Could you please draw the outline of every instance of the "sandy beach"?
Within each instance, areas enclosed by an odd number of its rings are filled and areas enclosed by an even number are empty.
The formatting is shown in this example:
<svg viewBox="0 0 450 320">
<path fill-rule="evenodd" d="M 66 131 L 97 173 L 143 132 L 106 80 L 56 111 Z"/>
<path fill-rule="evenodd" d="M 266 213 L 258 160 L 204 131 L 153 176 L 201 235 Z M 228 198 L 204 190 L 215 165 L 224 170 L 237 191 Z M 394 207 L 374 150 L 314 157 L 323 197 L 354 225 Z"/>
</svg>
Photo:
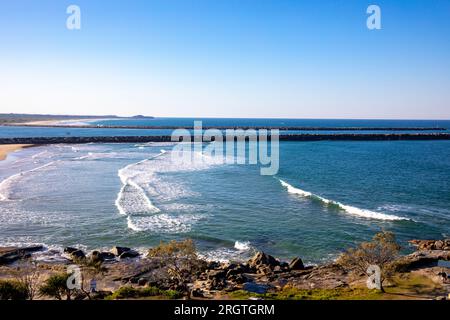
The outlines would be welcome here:
<svg viewBox="0 0 450 320">
<path fill-rule="evenodd" d="M 13 144 L 9 145 L 0 145 L 0 161 L 5 160 L 8 154 L 22 149 L 25 148 L 33 146 L 34 145 L 28 144 Z"/>
</svg>

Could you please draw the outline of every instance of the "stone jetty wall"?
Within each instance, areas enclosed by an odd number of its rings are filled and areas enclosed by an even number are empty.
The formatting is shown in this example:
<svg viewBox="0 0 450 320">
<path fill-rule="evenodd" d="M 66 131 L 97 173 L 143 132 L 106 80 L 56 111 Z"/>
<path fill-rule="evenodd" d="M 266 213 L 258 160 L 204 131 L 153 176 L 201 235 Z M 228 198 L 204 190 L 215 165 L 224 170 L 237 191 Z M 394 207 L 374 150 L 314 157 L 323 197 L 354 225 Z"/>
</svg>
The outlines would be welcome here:
<svg viewBox="0 0 450 320">
<path fill-rule="evenodd" d="M 407 140 L 450 140 L 450 134 L 444 133 L 432 133 L 424 134 L 420 133 L 410 134 L 405 133 L 403 134 L 302 134 L 280 135 L 279 138 L 280 141 L 320 141 L 324 140 L 335 141 L 384 141 Z M 12 138 L 0 138 L 0 144 L 32 144 L 36 145 L 43 144 L 72 144 L 95 143 L 135 143 L 158 142 L 168 142 L 172 141 L 171 136 L 165 135 L 163 136 L 110 136 L 88 137 L 34 137 Z"/>
</svg>

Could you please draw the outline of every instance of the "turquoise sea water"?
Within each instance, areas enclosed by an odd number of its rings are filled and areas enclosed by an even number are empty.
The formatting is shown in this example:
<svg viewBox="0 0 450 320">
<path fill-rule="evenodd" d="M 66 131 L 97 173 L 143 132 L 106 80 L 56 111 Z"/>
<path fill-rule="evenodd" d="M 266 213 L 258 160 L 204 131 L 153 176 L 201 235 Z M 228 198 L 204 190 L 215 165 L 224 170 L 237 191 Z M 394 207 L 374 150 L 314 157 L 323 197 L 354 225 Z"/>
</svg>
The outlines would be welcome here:
<svg viewBox="0 0 450 320">
<path fill-rule="evenodd" d="M 229 259 L 246 258 L 256 248 L 282 258 L 300 256 L 310 263 L 331 259 L 344 249 L 360 241 L 368 239 L 381 229 L 394 231 L 407 249 L 406 240 L 414 238 L 439 238 L 450 235 L 450 141 L 373 141 L 369 142 L 321 141 L 317 142 L 280 142 L 280 171 L 274 176 L 261 176 L 259 165 L 218 164 L 200 153 L 196 162 L 186 165 L 176 165 L 171 160 L 173 144 L 100 144 L 43 146 L 19 151 L 0 163 L 0 245 L 42 243 L 53 249 L 72 244 L 91 249 L 121 245 L 142 248 L 157 244 L 160 240 L 194 238 L 202 254 L 212 258 Z M 419 122 L 415 121 L 392 122 L 328 120 L 288 120 L 294 123 L 274 124 L 277 120 L 265 120 L 265 125 L 344 126 L 450 126 L 446 121 Z M 76 129 L 54 128 L 26 128 L 40 136 L 48 130 L 61 133 Z M 204 125 L 233 125 L 230 119 L 215 120 L 214 124 L 204 121 Z M 235 125 L 260 125 L 259 120 L 246 119 Z M 0 136 L 6 136 L 11 128 L 0 127 Z M 107 129 L 114 135 L 118 131 Z"/>
</svg>

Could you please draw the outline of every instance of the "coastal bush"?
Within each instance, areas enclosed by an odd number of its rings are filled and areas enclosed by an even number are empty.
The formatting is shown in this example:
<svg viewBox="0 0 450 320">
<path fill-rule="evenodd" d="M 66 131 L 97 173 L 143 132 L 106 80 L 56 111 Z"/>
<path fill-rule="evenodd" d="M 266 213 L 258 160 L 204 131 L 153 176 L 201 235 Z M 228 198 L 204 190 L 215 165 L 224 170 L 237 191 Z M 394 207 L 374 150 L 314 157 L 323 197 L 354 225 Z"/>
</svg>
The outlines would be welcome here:
<svg viewBox="0 0 450 320">
<path fill-rule="evenodd" d="M 143 288 L 136 288 L 129 286 L 123 286 L 117 290 L 111 295 L 107 297 L 107 300 L 124 299 L 133 299 L 149 297 L 155 297 L 160 296 L 165 297 L 169 299 L 178 299 L 183 295 L 179 292 L 174 290 L 162 290 L 158 288 L 150 286 Z"/>
<path fill-rule="evenodd" d="M 394 261 L 397 259 L 401 246 L 397 243 L 395 235 L 391 232 L 384 232 L 377 233 L 370 242 L 364 242 L 355 248 L 351 248 L 345 252 L 338 258 L 337 263 L 347 270 L 365 274 L 368 276 L 372 275 L 368 271 L 369 266 L 374 265 L 378 266 L 381 271 L 381 290 L 384 291 L 383 286 L 383 282 L 395 273 Z"/>
<path fill-rule="evenodd" d="M 180 291 L 172 290 L 165 290 L 163 293 L 165 297 L 167 297 L 169 299 L 180 299 L 182 297 L 182 293 L 178 292 Z"/>
<path fill-rule="evenodd" d="M 67 300 L 71 300 L 72 296 L 75 295 L 76 291 L 75 289 L 69 289 L 67 285 L 67 281 L 71 274 L 66 273 L 63 273 L 50 276 L 39 289 L 39 293 L 42 295 L 57 299 L 58 300 L 63 300 L 64 298 Z"/>
<path fill-rule="evenodd" d="M 157 246 L 149 250 L 147 257 L 152 258 L 159 264 L 159 267 L 162 271 L 162 279 L 175 279 L 178 285 L 187 290 L 186 285 L 191 279 L 193 275 L 204 267 L 204 260 L 199 259 L 194 242 L 190 238 L 182 241 L 176 241 L 174 240 L 166 243 L 162 242 Z"/>
<path fill-rule="evenodd" d="M 30 296 L 28 288 L 25 284 L 17 280 L 1 280 L 0 283 L 0 300 L 25 300 L 29 299 Z"/>
</svg>

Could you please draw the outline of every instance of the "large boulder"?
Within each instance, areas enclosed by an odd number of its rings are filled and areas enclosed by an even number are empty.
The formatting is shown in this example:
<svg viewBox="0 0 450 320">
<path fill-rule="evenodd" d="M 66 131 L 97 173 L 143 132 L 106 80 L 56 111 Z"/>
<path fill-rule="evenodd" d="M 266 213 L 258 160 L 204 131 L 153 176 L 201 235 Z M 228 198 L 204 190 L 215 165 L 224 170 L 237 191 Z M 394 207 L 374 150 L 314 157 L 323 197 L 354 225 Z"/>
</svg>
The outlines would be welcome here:
<svg viewBox="0 0 450 320">
<path fill-rule="evenodd" d="M 119 259 L 123 259 L 132 258 L 138 257 L 140 255 L 137 251 L 131 250 L 124 252 L 119 256 Z"/>
<path fill-rule="evenodd" d="M 297 257 L 290 262 L 289 267 L 290 270 L 304 270 L 305 268 L 301 258 Z"/>
<path fill-rule="evenodd" d="M 102 262 L 106 260 L 111 260 L 115 259 L 115 255 L 113 253 L 109 252 L 102 252 L 95 250 L 96 251 L 92 251 L 91 256 L 90 254 L 92 260 L 95 261 L 100 261 Z"/>
<path fill-rule="evenodd" d="M 131 249 L 127 247 L 123 247 L 115 246 L 111 249 L 111 253 L 118 257 L 122 255 L 125 252 L 127 252 L 131 250 Z"/>
<path fill-rule="evenodd" d="M 263 252 L 258 252 L 248 261 L 248 265 L 252 268 L 260 269 L 262 267 L 268 267 L 272 269 L 276 266 L 280 265 L 280 262 L 272 256 L 267 254 Z"/>
<path fill-rule="evenodd" d="M 71 247 L 67 247 L 63 249 L 65 250 L 64 251 L 70 260 L 76 260 L 85 259 L 86 257 L 85 253 L 81 250 L 76 248 Z"/>
</svg>

